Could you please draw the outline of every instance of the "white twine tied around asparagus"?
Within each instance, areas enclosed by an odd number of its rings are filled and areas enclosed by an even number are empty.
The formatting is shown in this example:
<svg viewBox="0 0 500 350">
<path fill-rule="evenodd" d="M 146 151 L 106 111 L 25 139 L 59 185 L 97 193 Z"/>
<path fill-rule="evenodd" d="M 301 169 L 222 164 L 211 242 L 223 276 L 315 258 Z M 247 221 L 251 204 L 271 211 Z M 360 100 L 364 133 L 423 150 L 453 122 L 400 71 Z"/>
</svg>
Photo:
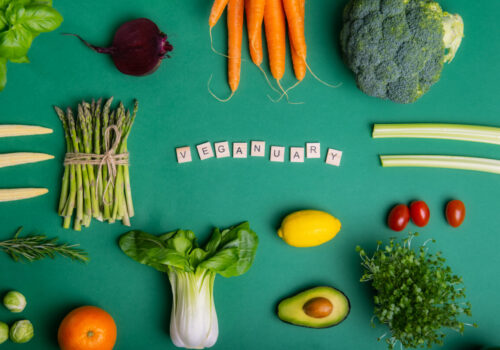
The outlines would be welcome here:
<svg viewBox="0 0 500 350">
<path fill-rule="evenodd" d="M 66 153 L 64 165 L 99 165 L 98 174 L 101 174 L 101 170 L 104 165 L 107 165 L 109 178 L 104 189 L 102 197 L 103 202 L 107 205 L 112 204 L 107 202 L 106 197 L 107 192 L 110 186 L 114 187 L 117 174 L 117 165 L 129 165 L 129 152 L 116 154 L 116 150 L 120 143 L 122 134 L 116 125 L 112 125 L 105 129 L 104 139 L 105 153 L 103 154 L 77 153 L 71 153 L 73 152 Z M 102 176 L 98 176 L 96 184 L 96 198 L 98 195 L 98 186 Z M 110 147 L 111 131 L 115 132 L 115 138 L 113 143 Z"/>
</svg>

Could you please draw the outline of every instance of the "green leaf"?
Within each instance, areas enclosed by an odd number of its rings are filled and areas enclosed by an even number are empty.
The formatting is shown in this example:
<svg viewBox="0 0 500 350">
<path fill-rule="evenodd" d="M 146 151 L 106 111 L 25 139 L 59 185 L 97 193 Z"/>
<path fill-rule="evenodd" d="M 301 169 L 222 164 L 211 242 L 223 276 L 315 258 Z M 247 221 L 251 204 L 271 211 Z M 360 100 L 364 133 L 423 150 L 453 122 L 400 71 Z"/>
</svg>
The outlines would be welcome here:
<svg viewBox="0 0 500 350">
<path fill-rule="evenodd" d="M 6 9 L 6 8 L 11 2 L 11 0 L 0 0 L 0 10 Z"/>
<path fill-rule="evenodd" d="M 247 272 L 253 263 L 258 245 L 258 237 L 255 232 L 250 229 L 248 221 L 222 232 L 221 242 L 215 254 L 210 258 L 200 264 L 200 268 L 206 268 L 214 271 L 225 277 L 229 277 L 238 276 Z"/>
<path fill-rule="evenodd" d="M 7 82 L 7 66 L 6 68 L 7 60 L 4 58 L 0 57 L 0 90 L 1 92 L 4 88 Z"/>
<path fill-rule="evenodd" d="M 237 276 L 246 272 L 253 263 L 258 244 L 258 237 L 250 228 L 248 222 L 221 232 L 217 228 L 213 232 L 211 238 L 206 245 L 206 250 L 200 248 L 197 243 L 195 234 L 188 230 L 180 230 L 156 236 L 140 231 L 131 231 L 121 236 L 119 243 L 121 250 L 131 258 L 138 262 L 152 267 L 163 272 L 168 272 L 170 268 L 176 268 L 188 272 L 194 271 L 198 268 L 205 269 L 218 273 L 225 277 Z"/>
<path fill-rule="evenodd" d="M 30 61 L 28 57 L 27 56 L 23 56 L 23 57 L 12 59 L 10 59 L 11 62 L 16 63 L 30 63 Z"/>
<path fill-rule="evenodd" d="M 221 241 L 222 236 L 220 230 L 216 227 L 213 231 L 209 241 L 206 243 L 205 247 L 205 251 L 210 255 L 212 255 L 217 249 Z"/>
<path fill-rule="evenodd" d="M 224 249 L 219 251 L 214 255 L 208 259 L 202 262 L 198 267 L 209 270 L 222 274 L 233 266 L 237 264 L 238 258 L 238 248 L 230 248 L 228 249 Z M 224 276 L 227 277 L 232 277 L 230 276 Z"/>
<path fill-rule="evenodd" d="M 7 31 L 0 33 L 0 56 L 9 59 L 18 59 L 26 55 L 31 45 L 33 38 L 32 33 L 28 30 L 22 27 L 12 28 Z"/>
<path fill-rule="evenodd" d="M 18 25 L 22 25 L 36 33 L 49 32 L 54 30 L 59 27 L 63 20 L 63 19 L 59 12 L 51 7 L 42 5 L 31 5 L 22 9 L 18 9 L 15 15 L 15 21 L 10 23 Z"/>
<path fill-rule="evenodd" d="M 184 254 L 172 249 L 168 249 L 164 243 L 159 237 L 140 231 L 131 231 L 121 236 L 119 241 L 119 245 L 122 251 L 128 256 L 138 262 L 152 267 L 162 272 L 167 272 L 169 267 L 170 266 L 182 269 L 186 271 L 192 271 L 189 260 Z"/>
<path fill-rule="evenodd" d="M 165 242 L 167 248 L 174 250 L 185 256 L 187 256 L 193 248 L 197 247 L 196 242 L 196 238 L 194 232 L 187 230 L 178 230 L 172 237 Z"/>
<path fill-rule="evenodd" d="M 0 10 L 0 32 L 8 27 L 8 23 L 7 19 L 3 10 Z"/>
<path fill-rule="evenodd" d="M 207 252 L 200 248 L 194 248 L 189 255 L 189 258 L 190 266 L 194 269 L 206 258 L 207 254 Z"/>
</svg>

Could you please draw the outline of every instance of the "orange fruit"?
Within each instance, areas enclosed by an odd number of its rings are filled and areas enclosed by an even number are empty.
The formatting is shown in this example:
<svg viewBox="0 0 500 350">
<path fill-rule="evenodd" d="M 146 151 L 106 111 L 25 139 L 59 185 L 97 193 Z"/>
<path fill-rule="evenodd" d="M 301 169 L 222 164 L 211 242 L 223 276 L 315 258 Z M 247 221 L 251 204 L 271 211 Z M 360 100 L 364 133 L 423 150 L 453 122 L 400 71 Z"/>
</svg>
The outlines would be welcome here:
<svg viewBox="0 0 500 350">
<path fill-rule="evenodd" d="M 59 327 L 58 334 L 58 340 L 61 350 L 112 350 L 115 344 L 117 335 L 116 325 L 110 314 L 100 308 L 93 306 L 84 306 L 73 310 L 64 318 Z"/>
</svg>

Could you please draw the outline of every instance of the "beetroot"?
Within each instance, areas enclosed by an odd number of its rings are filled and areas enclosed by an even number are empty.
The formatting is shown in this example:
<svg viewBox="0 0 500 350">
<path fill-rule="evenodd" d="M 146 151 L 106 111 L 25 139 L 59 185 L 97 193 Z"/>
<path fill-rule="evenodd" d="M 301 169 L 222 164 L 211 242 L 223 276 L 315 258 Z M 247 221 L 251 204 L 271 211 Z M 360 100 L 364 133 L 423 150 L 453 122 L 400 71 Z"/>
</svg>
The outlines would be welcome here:
<svg viewBox="0 0 500 350">
<path fill-rule="evenodd" d="M 125 23 L 120 26 L 116 32 L 113 41 L 112 46 L 104 48 L 95 46 L 90 44 L 78 35 L 74 34 L 69 34 L 77 37 L 90 48 L 97 52 L 111 55 L 114 63 L 118 70 L 125 74 L 136 76 L 143 76 L 153 73 L 160 65 L 164 56 L 171 57 L 166 54 L 174 49 L 167 39 L 167 35 L 161 32 L 156 24 L 150 20 L 145 18 L 140 18 Z"/>
</svg>

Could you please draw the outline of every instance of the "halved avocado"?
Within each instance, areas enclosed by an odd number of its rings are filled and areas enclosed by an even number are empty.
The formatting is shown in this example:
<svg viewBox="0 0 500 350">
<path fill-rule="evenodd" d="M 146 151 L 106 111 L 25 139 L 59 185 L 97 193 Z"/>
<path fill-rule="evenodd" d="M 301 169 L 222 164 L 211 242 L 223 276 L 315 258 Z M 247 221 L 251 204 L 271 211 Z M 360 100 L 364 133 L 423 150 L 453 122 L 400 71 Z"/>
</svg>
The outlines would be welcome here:
<svg viewBox="0 0 500 350">
<path fill-rule="evenodd" d="M 337 325 L 346 319 L 350 311 L 350 302 L 346 295 L 340 291 L 332 287 L 324 286 L 320 286 L 302 292 L 282 300 L 278 305 L 277 312 L 279 318 L 285 322 L 300 326 L 314 328 L 321 328 L 332 327 Z"/>
</svg>

